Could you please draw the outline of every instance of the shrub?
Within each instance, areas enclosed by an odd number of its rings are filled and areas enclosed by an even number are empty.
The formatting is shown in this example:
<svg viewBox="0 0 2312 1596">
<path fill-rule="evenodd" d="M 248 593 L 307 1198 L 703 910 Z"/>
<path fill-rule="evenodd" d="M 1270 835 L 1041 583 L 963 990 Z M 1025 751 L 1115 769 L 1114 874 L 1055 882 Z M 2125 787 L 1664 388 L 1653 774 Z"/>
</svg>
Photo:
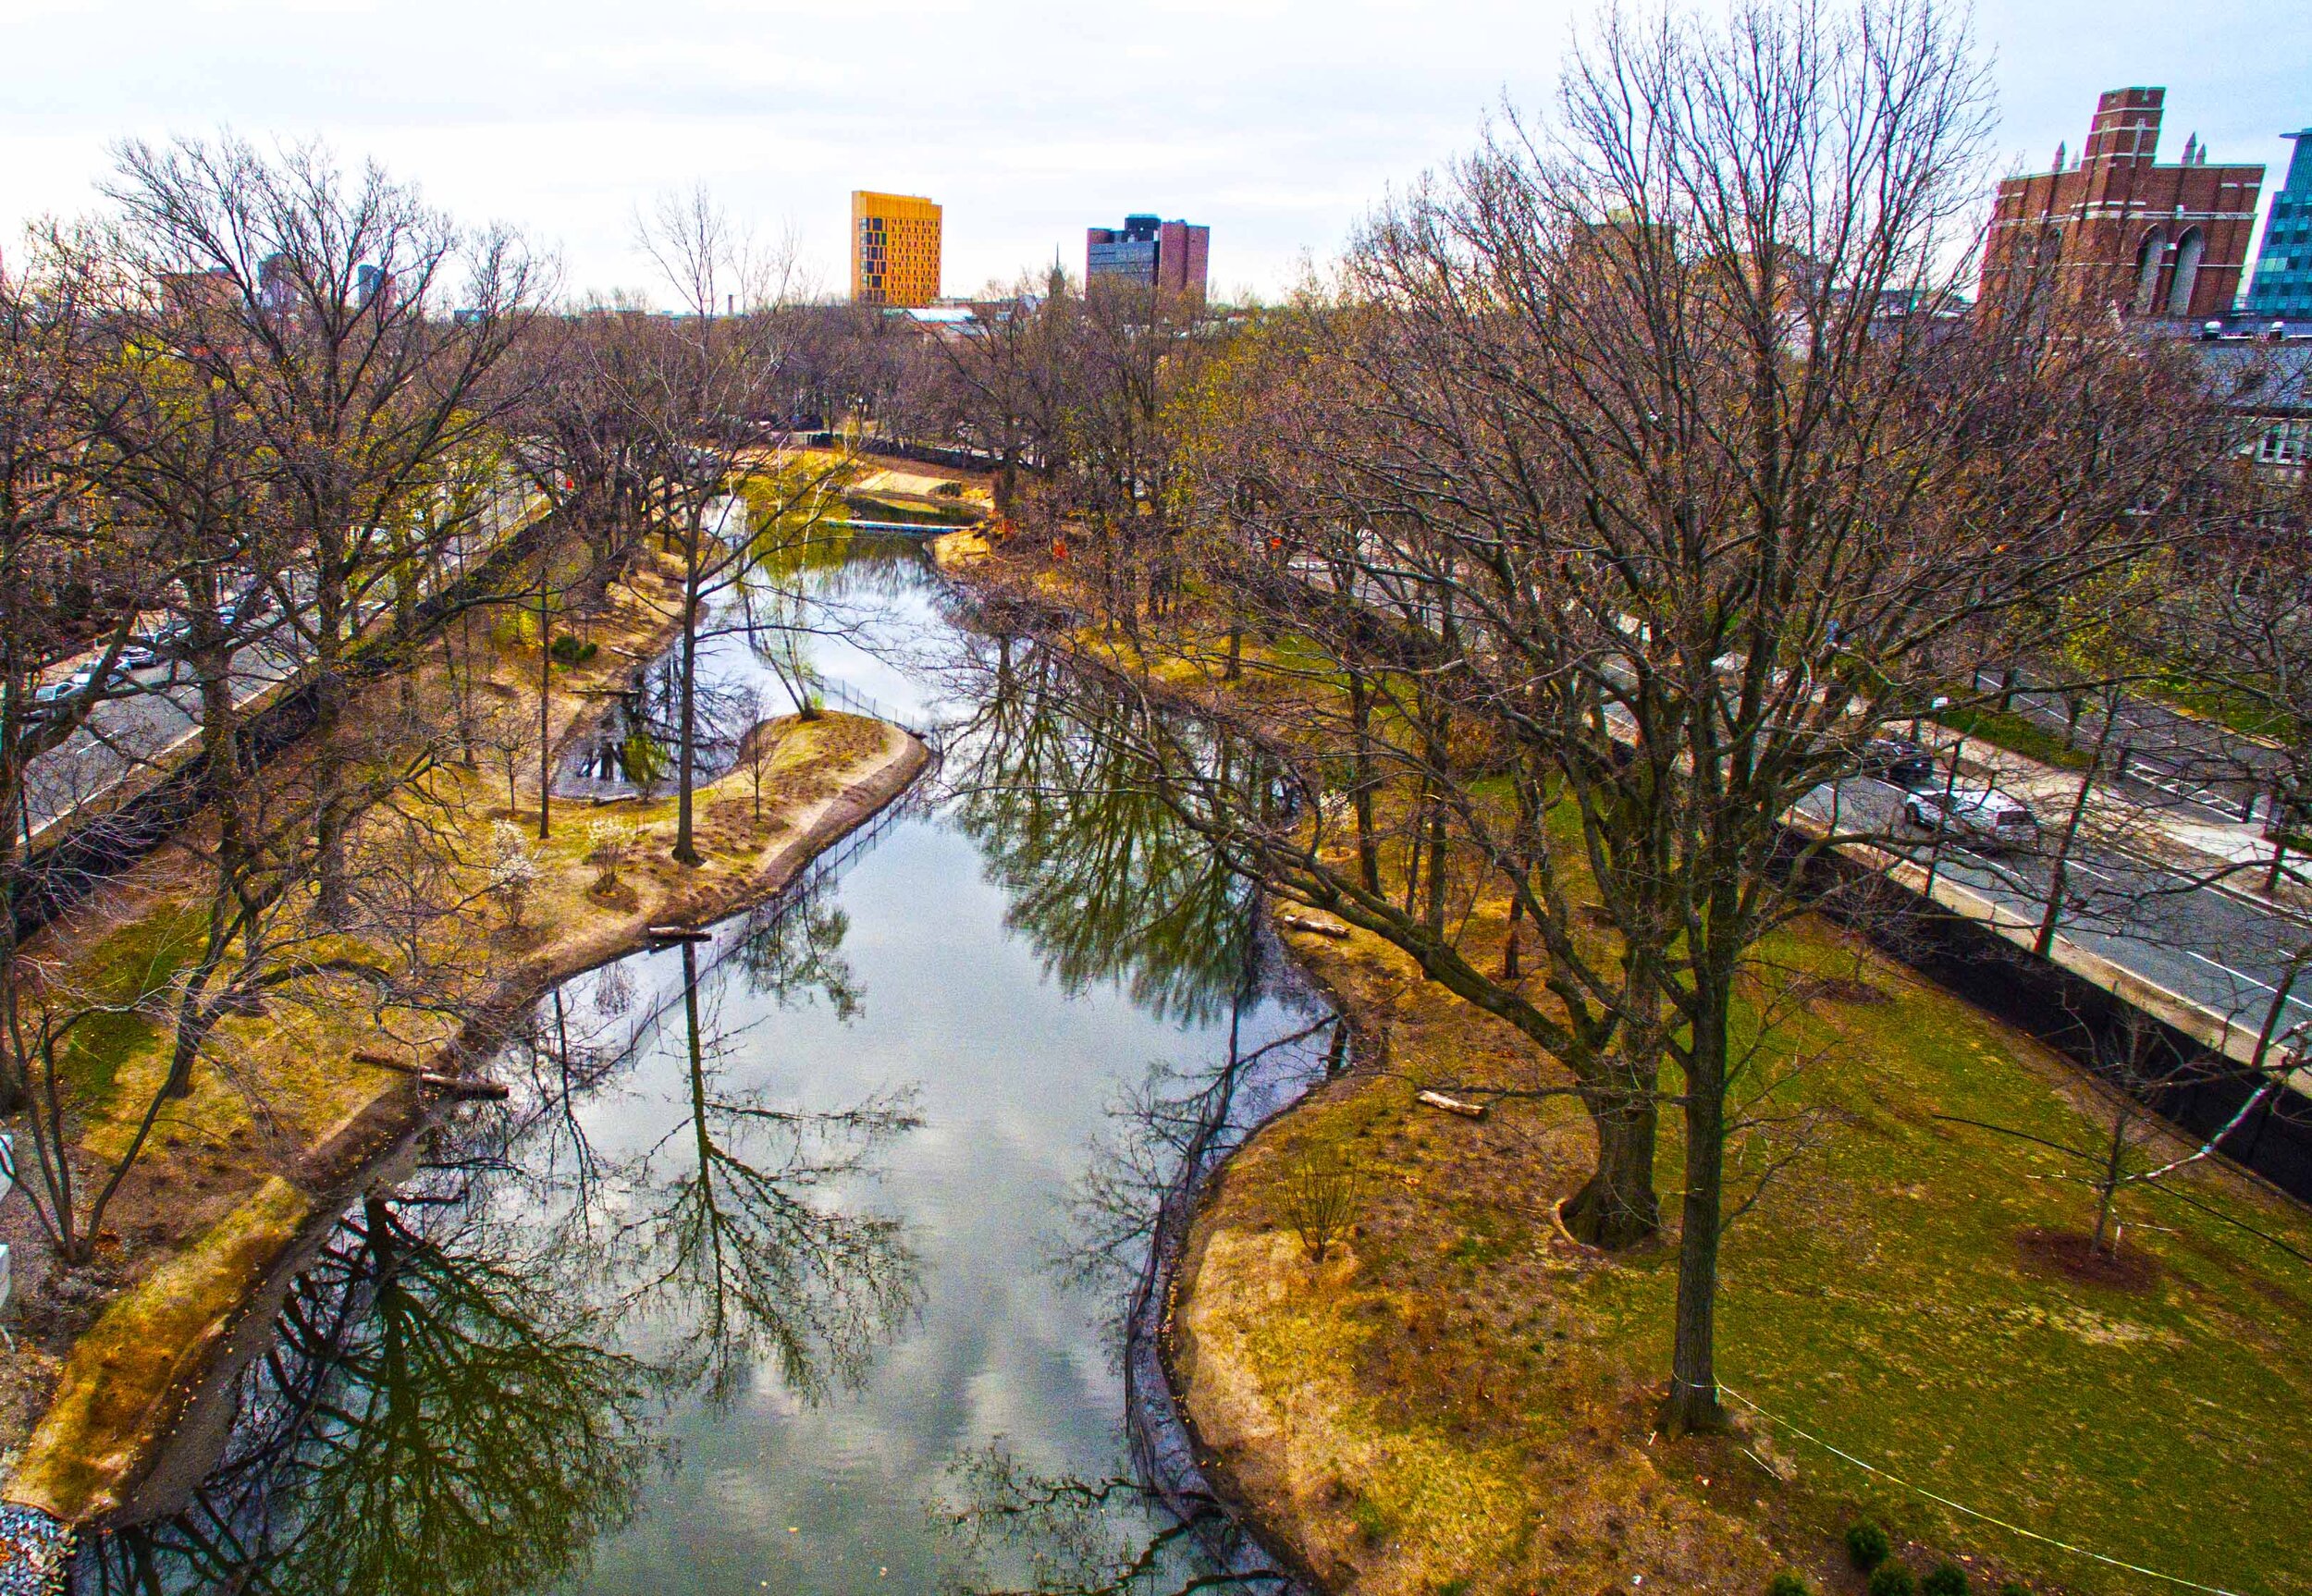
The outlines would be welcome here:
<svg viewBox="0 0 2312 1596">
<path fill-rule="evenodd" d="M 1809 1587 L 1802 1577 L 1793 1572 L 1785 1571 L 1775 1575 L 1766 1587 L 1766 1596 L 1811 1596 Z"/>
<path fill-rule="evenodd" d="M 1857 1567 L 1867 1572 L 1885 1563 L 1891 1552 L 1891 1544 L 1884 1529 L 1871 1520 L 1858 1520 L 1848 1527 L 1844 1539 L 1851 1557 Z"/>
<path fill-rule="evenodd" d="M 1967 1596 L 1969 1582 L 1965 1570 L 1953 1562 L 1945 1561 L 1938 1564 L 1925 1578 L 1921 1584 L 1922 1596 Z"/>
<path fill-rule="evenodd" d="M 567 666 L 582 665 L 591 660 L 598 652 L 598 644 L 584 640 L 571 632 L 561 632 L 555 637 L 549 650 L 551 657 L 558 663 Z"/>
<path fill-rule="evenodd" d="M 1313 1149 L 1302 1148 L 1289 1157 L 1283 1177 L 1281 1205 L 1287 1222 L 1298 1238 L 1310 1263 L 1322 1264 L 1334 1242 L 1349 1230 L 1361 1208 L 1363 1196 L 1362 1172 L 1338 1149 Z"/>
<path fill-rule="evenodd" d="M 1867 1587 L 1869 1596 L 1915 1596 L 1916 1583 L 1909 1569 L 1900 1562 L 1890 1560 L 1880 1563 L 1872 1573 Z"/>
<path fill-rule="evenodd" d="M 619 869 L 627 857 L 630 842 L 626 828 L 615 820 L 596 819 L 588 829 L 588 847 L 584 859 L 599 872 L 592 889 L 598 892 L 609 892 L 619 885 Z"/>
<path fill-rule="evenodd" d="M 960 498 L 964 492 L 964 485 L 958 481 L 943 481 L 936 485 L 931 491 L 934 496 L 942 497 Z"/>
</svg>

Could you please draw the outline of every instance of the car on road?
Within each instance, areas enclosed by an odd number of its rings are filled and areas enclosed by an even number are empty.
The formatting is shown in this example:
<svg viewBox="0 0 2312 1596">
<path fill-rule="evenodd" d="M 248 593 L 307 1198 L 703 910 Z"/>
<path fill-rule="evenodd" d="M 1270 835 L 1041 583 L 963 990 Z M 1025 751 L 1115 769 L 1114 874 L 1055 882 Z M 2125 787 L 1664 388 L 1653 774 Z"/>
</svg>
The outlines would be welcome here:
<svg viewBox="0 0 2312 1596">
<path fill-rule="evenodd" d="M 72 701 L 86 684 L 85 679 L 78 671 L 73 676 L 37 687 L 30 696 L 26 710 L 27 718 L 34 720 L 48 720 L 61 717 L 68 711 Z"/>
<path fill-rule="evenodd" d="M 1890 734 L 1871 737 L 1863 745 L 1857 760 L 1857 771 L 1911 792 L 1921 792 L 1940 780 L 1935 760 L 1928 751 L 1910 738 Z"/>
<path fill-rule="evenodd" d="M 1943 791 L 1914 792 L 1903 804 L 1903 817 L 1913 829 L 1951 836 L 1994 847 L 2028 848 L 2037 843 L 2037 820 L 2026 804 L 1991 787 L 1958 785 Z"/>
</svg>

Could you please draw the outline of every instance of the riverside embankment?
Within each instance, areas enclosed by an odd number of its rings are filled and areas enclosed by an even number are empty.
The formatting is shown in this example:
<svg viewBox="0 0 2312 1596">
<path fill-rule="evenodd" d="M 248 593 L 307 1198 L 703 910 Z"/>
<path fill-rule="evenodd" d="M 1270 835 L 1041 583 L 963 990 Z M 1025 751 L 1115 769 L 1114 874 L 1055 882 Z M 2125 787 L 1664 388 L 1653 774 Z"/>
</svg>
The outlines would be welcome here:
<svg viewBox="0 0 2312 1596">
<path fill-rule="evenodd" d="M 758 1582 L 818 1592 L 1015 1586 L 1040 1559 L 1066 1558 L 1086 1580 L 1150 1554 L 1187 1582 L 1234 1556 L 1224 1522 L 1133 1459 L 1163 1432 L 1127 1355 L 1151 1231 L 1193 1156 L 1199 1170 L 1324 1069 L 1323 1018 L 1259 930 L 1253 902 L 1209 851 L 1143 806 L 1109 801 L 1064 717 L 1047 712 L 1048 667 L 956 624 L 914 547 L 864 543 L 810 579 L 821 625 L 811 662 L 830 694 L 941 732 L 942 778 L 859 829 L 773 900 L 709 927 L 710 940 L 630 954 L 554 988 L 487 1066 L 510 1099 L 445 1111 L 340 1216 L 296 1276 L 256 1355 L 217 1385 L 216 1428 L 192 1468 L 164 1461 L 173 1492 L 82 1541 L 78 1588 L 194 1590 L 239 1578 L 383 1590 L 418 1576 L 438 1590 L 719 1590 Z M 709 665 L 734 695 L 769 680 L 771 667 L 726 643 Z"/>
<path fill-rule="evenodd" d="M 468 1069 L 498 1050 L 525 1009 L 552 986 L 651 943 L 650 927 L 723 916 L 784 890 L 825 848 L 898 797 L 928 764 L 928 751 L 897 727 L 831 713 L 809 721 L 776 717 L 757 729 L 765 757 L 700 789 L 700 865 L 686 868 L 665 859 L 671 800 L 641 798 L 608 807 L 563 804 L 556 837 L 522 846 L 522 898 L 510 916 L 503 891 L 469 905 L 467 990 L 440 994 L 450 1025 L 365 1036 L 362 1014 L 317 1008 L 287 1024 L 257 1011 L 220 1027 L 233 1067 L 202 1068 L 191 1098 L 161 1107 L 147 1150 L 109 1210 L 96 1266 L 75 1276 L 77 1302 L 89 1303 L 88 1283 L 114 1288 L 91 1320 L 36 1294 L 43 1317 L 11 1357 L 15 1394 L 38 1416 L 13 1455 L 6 1499 L 75 1524 L 129 1510 L 156 1457 L 173 1449 L 189 1398 L 270 1318 L 289 1278 L 345 1200 L 421 1130 L 444 1093 L 459 1096 Z M 31 954 L 101 973 L 108 959 L 158 959 L 185 887 L 185 862 L 164 853 L 110 881 L 96 898 L 48 927 Z M 555 672 L 547 728 L 558 743 L 583 730 L 633 665 L 664 647 L 672 629 L 660 574 L 646 565 L 582 620 L 600 664 Z M 510 823 L 493 818 L 486 776 L 447 770 L 427 799 L 498 846 Z M 125 1029 L 104 1081 L 114 1100 L 132 1100 L 160 1065 L 155 1030 Z M 378 682 L 356 721 L 457 687 L 424 660 L 410 681 Z M 517 643 L 466 660 L 465 691 L 511 695 L 498 677 L 536 672 Z M 110 1157 L 122 1127 L 98 1105 L 84 1116 L 92 1151 Z M 38 1293 L 41 1258 L 17 1227 L 33 1267 L 18 1284 Z M 535 813 L 533 794 L 498 792 Z"/>
</svg>

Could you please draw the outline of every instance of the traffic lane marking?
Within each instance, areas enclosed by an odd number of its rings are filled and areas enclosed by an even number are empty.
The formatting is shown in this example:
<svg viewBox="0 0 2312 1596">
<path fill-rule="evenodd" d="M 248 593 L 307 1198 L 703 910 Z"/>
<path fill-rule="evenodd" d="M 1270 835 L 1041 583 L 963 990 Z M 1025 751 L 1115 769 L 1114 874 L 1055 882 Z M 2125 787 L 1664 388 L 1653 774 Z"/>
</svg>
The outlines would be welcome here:
<svg viewBox="0 0 2312 1596">
<path fill-rule="evenodd" d="M 2187 956 L 2259 989 L 2279 995 L 2280 988 L 2213 959 L 2194 950 L 2185 949 Z M 2291 993 L 2286 996 L 2285 1001 L 2312 1010 L 2312 1003 Z"/>
</svg>

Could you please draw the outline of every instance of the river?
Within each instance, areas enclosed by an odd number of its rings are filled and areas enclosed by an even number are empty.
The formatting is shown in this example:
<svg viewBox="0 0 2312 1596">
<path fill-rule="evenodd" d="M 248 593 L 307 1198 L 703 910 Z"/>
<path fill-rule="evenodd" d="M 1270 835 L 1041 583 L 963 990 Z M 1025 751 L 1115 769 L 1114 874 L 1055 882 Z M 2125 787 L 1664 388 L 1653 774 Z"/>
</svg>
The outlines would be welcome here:
<svg viewBox="0 0 2312 1596">
<path fill-rule="evenodd" d="M 926 784 L 776 902 L 719 927 L 712 943 L 638 954 L 570 982 L 540 1006 L 527 1037 L 492 1064 L 513 1098 L 441 1121 L 317 1249 L 261 1355 L 231 1377 L 232 1429 L 166 1516 L 83 1539 L 75 1590 L 793 1592 L 1031 1589 L 1169 1592 L 1223 1568 L 1257 1571 L 1260 1554 L 1198 1503 L 1146 1338 L 1145 1264 L 1159 1215 L 1176 1231 L 1187 1178 L 1322 1073 L 1329 1026 L 1262 936 L 1249 893 L 1156 810 L 1101 792 L 1086 750 L 1037 700 L 1054 667 L 958 626 L 940 580 L 910 545 L 882 544 L 806 575 L 808 664 L 825 695 L 944 730 L 945 760 Z M 710 659 L 726 703 L 780 693 L 796 663 L 719 639 Z"/>
</svg>

